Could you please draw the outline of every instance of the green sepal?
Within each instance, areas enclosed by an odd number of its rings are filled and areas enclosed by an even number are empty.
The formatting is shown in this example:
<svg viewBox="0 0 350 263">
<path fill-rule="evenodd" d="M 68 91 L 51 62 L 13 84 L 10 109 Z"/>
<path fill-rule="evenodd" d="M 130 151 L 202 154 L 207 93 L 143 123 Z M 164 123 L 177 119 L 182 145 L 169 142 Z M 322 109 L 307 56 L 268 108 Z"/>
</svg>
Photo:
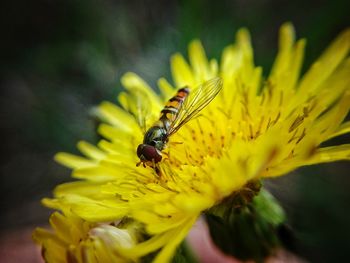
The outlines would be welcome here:
<svg viewBox="0 0 350 263">
<path fill-rule="evenodd" d="M 175 255 L 172 260 L 172 263 L 198 263 L 198 261 L 194 255 L 192 251 L 188 245 L 186 241 L 183 241 L 179 247 L 177 249 Z"/>
<path fill-rule="evenodd" d="M 267 191 L 259 188 L 259 190 L 254 197 L 246 198 L 245 193 L 237 193 L 231 198 L 226 200 L 206 213 L 206 218 L 209 228 L 211 236 L 214 242 L 224 253 L 235 257 L 242 260 L 254 260 L 257 262 L 263 262 L 266 257 L 272 254 L 275 249 L 282 245 L 279 236 L 279 228 L 285 221 L 286 217 L 284 212 L 274 197 Z"/>
</svg>

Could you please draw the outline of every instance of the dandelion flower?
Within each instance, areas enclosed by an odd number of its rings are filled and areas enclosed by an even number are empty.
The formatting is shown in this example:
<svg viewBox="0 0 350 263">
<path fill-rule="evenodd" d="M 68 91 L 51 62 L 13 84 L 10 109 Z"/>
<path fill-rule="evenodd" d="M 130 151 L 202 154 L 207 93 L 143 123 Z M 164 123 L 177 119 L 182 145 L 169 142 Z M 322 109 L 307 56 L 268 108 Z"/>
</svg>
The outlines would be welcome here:
<svg viewBox="0 0 350 263">
<path fill-rule="evenodd" d="M 44 199 L 44 205 L 58 209 L 65 207 L 84 220 L 93 224 L 129 218 L 140 223 L 148 235 L 147 239 L 121 251 L 124 258 L 140 258 L 153 252 L 155 262 L 168 262 L 198 217 L 204 212 L 209 211 L 239 193 L 249 193 L 254 196 L 259 192 L 258 181 L 264 178 L 281 176 L 302 166 L 350 159 L 350 144 L 323 147 L 322 143 L 334 137 L 350 132 L 350 121 L 344 121 L 350 107 L 350 61 L 348 56 L 350 43 L 350 29 L 341 33 L 304 75 L 300 76 L 306 40 L 295 41 L 293 27 L 286 23 L 280 29 L 279 50 L 270 74 L 265 80 L 262 74 L 262 68 L 254 65 L 250 36 L 246 29 L 239 30 L 236 36 L 236 42 L 224 49 L 220 63 L 214 59 L 208 60 L 200 41 L 195 40 L 189 44 L 189 64 L 181 54 L 171 56 L 171 68 L 174 86 L 162 77 L 158 83 L 162 96 L 157 95 L 140 77 L 133 73 L 124 74 L 121 81 L 126 90 L 119 95 L 120 107 L 105 101 L 98 108 L 98 114 L 103 122 L 98 131 L 104 138 L 96 147 L 86 142 L 78 142 L 78 148 L 86 157 L 62 153 L 56 154 L 56 160 L 64 165 L 73 169 L 73 176 L 81 181 L 64 184 L 57 187 L 54 193 L 54 199 Z M 189 122 L 170 138 L 166 151 L 167 157 L 159 163 L 161 176 L 151 167 L 144 168 L 134 166 L 139 160 L 135 152 L 137 147 L 143 140 L 144 131 L 138 124 L 137 119 L 141 113 L 139 103 L 144 104 L 141 94 L 146 94 L 149 100 L 146 127 L 156 121 L 165 102 L 175 94 L 177 89 L 187 86 L 191 88 L 216 77 L 221 77 L 224 87 L 210 104 L 202 110 L 199 117 Z M 241 194 L 248 203 L 252 196 Z"/>
</svg>

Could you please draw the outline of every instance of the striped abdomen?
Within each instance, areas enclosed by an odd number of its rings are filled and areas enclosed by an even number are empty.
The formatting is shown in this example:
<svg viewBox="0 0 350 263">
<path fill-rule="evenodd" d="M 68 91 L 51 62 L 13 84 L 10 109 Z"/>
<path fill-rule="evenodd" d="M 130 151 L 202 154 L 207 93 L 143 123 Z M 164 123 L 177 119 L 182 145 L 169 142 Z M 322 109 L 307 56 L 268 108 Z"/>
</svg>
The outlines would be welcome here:
<svg viewBox="0 0 350 263">
<path fill-rule="evenodd" d="M 163 126 L 166 130 L 168 130 L 173 121 L 176 119 L 182 106 L 184 101 L 188 95 L 190 90 L 186 87 L 185 87 L 178 90 L 177 94 L 168 101 L 165 106 L 161 112 L 161 117 L 160 115 L 159 121 L 162 122 Z"/>
<path fill-rule="evenodd" d="M 189 89 L 185 87 L 178 90 L 177 94 L 168 101 L 162 111 L 159 120 L 150 127 L 145 134 L 143 144 L 148 145 L 155 147 L 159 151 L 163 150 L 168 140 L 168 132 L 172 124 L 176 119 L 182 106 L 184 101 L 189 93 Z"/>
</svg>

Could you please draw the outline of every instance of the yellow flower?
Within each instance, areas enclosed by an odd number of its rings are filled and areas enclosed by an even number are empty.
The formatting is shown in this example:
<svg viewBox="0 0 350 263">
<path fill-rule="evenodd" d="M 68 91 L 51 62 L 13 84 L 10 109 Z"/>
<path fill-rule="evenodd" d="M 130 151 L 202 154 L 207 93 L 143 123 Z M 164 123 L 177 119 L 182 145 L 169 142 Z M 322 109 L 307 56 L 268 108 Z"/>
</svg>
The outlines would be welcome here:
<svg viewBox="0 0 350 263">
<path fill-rule="evenodd" d="M 125 259 L 119 252 L 119 250 L 132 247 L 136 244 L 136 237 L 132 229 L 122 229 L 117 227 L 112 224 L 103 224 L 89 223 L 82 219 L 71 213 L 63 214 L 56 212 L 51 215 L 50 220 L 51 227 L 53 228 L 54 232 L 49 231 L 42 228 L 37 228 L 33 235 L 33 239 L 42 246 L 42 255 L 46 262 L 53 263 L 75 262 L 79 263 L 88 262 L 103 262 L 107 263 L 118 262 L 126 262 L 127 260 L 134 263 L 138 260 L 133 258 Z"/>
<path fill-rule="evenodd" d="M 350 159 L 350 144 L 324 147 L 322 143 L 336 136 L 350 132 L 350 122 L 343 122 L 350 108 L 350 61 L 347 56 L 350 48 L 350 29 L 344 31 L 301 78 L 300 73 L 304 54 L 305 40 L 295 42 L 293 26 L 286 24 L 281 27 L 278 53 L 270 75 L 265 81 L 262 75 L 262 69 L 254 65 L 249 33 L 244 28 L 238 31 L 235 43 L 224 49 L 220 63 L 214 59 L 208 61 L 201 43 L 197 39 L 189 45 L 189 64 L 180 53 L 171 57 L 171 68 L 175 87 L 162 78 L 158 82 L 162 95 L 158 96 L 143 80 L 133 73 L 123 75 L 122 84 L 127 90 L 119 95 L 120 107 L 105 101 L 98 108 L 98 114 L 104 122 L 99 128 L 99 132 L 105 139 L 101 140 L 96 147 L 86 142 L 78 142 L 78 148 L 87 157 L 80 157 L 64 153 L 58 153 L 55 160 L 73 169 L 73 177 L 83 180 L 58 186 L 55 191 L 55 200 L 45 199 L 43 203 L 52 208 L 67 207 L 88 222 L 102 222 L 129 217 L 141 223 L 149 235 L 149 239 L 123 251 L 123 257 L 141 257 L 157 251 L 154 262 L 168 262 L 200 214 L 218 204 L 224 199 L 241 190 L 252 180 L 283 175 L 301 166 Z M 148 103 L 147 127 L 156 121 L 166 100 L 173 96 L 177 89 L 187 85 L 192 88 L 205 81 L 218 76 L 222 78 L 223 88 L 213 101 L 201 111 L 201 116 L 189 122 L 170 138 L 166 152 L 168 157 L 160 162 L 160 176 L 152 168 L 135 167 L 137 161 L 136 148 L 143 140 L 144 132 L 136 120 L 143 110 L 140 106 Z M 149 102 L 143 100 L 148 96 Z"/>
</svg>

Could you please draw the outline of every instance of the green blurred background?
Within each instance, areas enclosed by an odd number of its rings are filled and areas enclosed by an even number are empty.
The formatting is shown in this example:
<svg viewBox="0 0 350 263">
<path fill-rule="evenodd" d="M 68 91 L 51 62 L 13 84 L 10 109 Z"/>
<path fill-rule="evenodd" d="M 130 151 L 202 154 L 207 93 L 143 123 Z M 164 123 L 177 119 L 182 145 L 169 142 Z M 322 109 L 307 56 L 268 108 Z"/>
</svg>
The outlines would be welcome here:
<svg viewBox="0 0 350 263">
<path fill-rule="evenodd" d="M 264 67 L 266 77 L 277 50 L 278 29 L 283 22 L 290 21 L 295 25 L 298 37 L 306 37 L 308 41 L 304 71 L 334 37 L 350 24 L 350 4 L 349 0 L 329 1 L 245 0 L 227 1 L 151 1 L 71 0 L 51 1 L 47 0 L 31 1 L 12 0 L 2 2 L 0 11 L 1 27 L 1 59 L 0 63 L 2 152 L 1 165 L 1 214 L 0 233 L 46 224 L 50 211 L 40 206 L 39 200 L 45 196 L 49 196 L 55 185 L 69 180 L 70 171 L 54 163 L 51 157 L 58 151 L 76 152 L 75 145 L 80 138 L 96 143 L 96 122 L 89 114 L 89 109 L 103 100 L 114 101 L 121 88 L 119 80 L 123 73 L 134 70 L 154 87 L 158 78 L 162 76 L 170 77 L 169 56 L 178 50 L 185 55 L 188 42 L 194 38 L 200 38 L 203 42 L 209 57 L 220 58 L 222 48 L 233 41 L 235 32 L 242 26 L 248 27 L 252 35 L 256 64 Z M 298 254 L 313 262 L 337 262 L 347 257 L 350 246 L 350 205 L 350 192 L 349 163 L 340 162 L 332 164 L 300 169 L 293 174 L 267 183 L 274 194 L 280 198 L 299 237 Z M 337 143 L 350 143 L 349 135 L 333 141 Z"/>
</svg>

